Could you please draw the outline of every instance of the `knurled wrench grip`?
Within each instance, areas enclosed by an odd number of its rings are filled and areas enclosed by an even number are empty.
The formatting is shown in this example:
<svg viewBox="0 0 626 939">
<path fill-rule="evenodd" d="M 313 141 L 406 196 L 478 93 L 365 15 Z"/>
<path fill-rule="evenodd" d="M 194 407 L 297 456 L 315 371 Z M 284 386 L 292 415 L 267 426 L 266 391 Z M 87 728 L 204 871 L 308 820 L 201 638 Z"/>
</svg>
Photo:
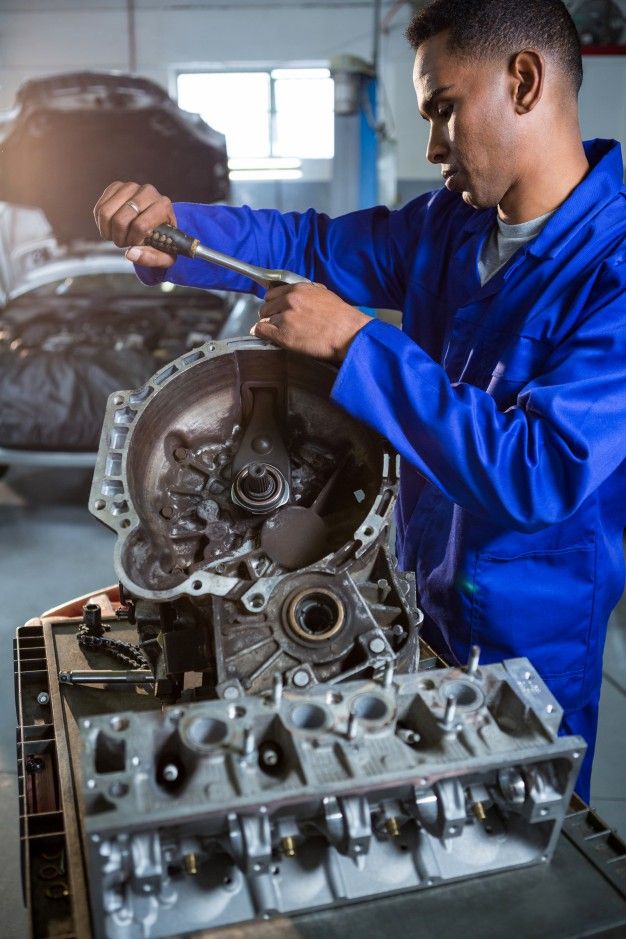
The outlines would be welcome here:
<svg viewBox="0 0 626 939">
<path fill-rule="evenodd" d="M 216 250 L 211 249 L 201 244 L 198 239 L 184 233 L 175 227 L 168 224 L 163 224 L 156 227 L 144 240 L 144 244 L 175 256 L 179 254 L 192 258 L 198 258 L 233 271 L 250 279 L 265 289 L 275 286 L 312 282 L 306 278 L 288 270 L 271 270 L 244 262 Z"/>
</svg>

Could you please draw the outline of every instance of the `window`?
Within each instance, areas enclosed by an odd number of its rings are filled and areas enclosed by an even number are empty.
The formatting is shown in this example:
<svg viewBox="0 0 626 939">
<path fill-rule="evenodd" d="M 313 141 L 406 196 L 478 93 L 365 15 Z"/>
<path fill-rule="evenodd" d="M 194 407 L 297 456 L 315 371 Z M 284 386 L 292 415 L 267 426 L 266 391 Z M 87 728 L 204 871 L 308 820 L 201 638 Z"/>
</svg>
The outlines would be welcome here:
<svg viewBox="0 0 626 939">
<path fill-rule="evenodd" d="M 198 113 L 215 129 L 226 135 L 231 179 L 272 178 L 300 178 L 302 160 L 332 158 L 334 151 L 334 83 L 327 68 L 276 68 L 250 71 L 180 73 L 177 78 L 178 103 L 183 109 Z"/>
</svg>

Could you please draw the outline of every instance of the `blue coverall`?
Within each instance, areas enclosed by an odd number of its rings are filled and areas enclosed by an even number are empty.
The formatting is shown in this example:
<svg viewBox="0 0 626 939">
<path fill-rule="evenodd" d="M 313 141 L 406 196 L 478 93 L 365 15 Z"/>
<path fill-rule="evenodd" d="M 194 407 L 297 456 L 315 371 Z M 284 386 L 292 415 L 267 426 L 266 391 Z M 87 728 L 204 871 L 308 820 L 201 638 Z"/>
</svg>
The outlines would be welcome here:
<svg viewBox="0 0 626 939">
<path fill-rule="evenodd" d="M 401 486 L 397 509 L 398 557 L 402 568 L 416 570 L 419 603 L 426 615 L 425 638 L 449 659 L 465 662 L 471 644 L 481 645 L 483 662 L 527 655 L 565 709 L 564 729 L 584 736 L 590 748 L 576 789 L 587 801 L 596 730 L 606 624 L 624 586 L 622 535 L 626 519 L 626 203 L 621 152 L 617 142 L 596 140 L 585 144 L 591 171 L 540 232 L 481 288 L 477 267 L 480 248 L 495 223 L 495 209 L 474 210 L 445 188 L 414 200 L 397 212 L 379 207 L 332 219 L 311 210 L 303 214 L 184 203 L 174 205 L 179 227 L 208 245 L 262 266 L 291 269 L 323 284 L 354 305 L 403 310 L 403 331 L 374 318 L 355 336 L 331 394 L 343 408 L 384 435 L 402 456 Z M 182 285 L 258 292 L 247 278 L 181 257 L 167 272 L 136 268 L 146 284 L 166 279 Z"/>
</svg>

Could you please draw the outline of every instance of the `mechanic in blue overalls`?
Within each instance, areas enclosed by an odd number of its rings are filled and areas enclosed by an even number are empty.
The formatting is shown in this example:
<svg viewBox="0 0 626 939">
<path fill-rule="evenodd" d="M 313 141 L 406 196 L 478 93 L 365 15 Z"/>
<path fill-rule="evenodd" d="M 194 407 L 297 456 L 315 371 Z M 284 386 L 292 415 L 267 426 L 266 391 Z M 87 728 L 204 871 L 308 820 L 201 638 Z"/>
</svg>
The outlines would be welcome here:
<svg viewBox="0 0 626 939">
<path fill-rule="evenodd" d="M 101 233 L 121 246 L 138 245 L 154 226 L 168 220 L 210 246 L 259 265 L 296 271 L 317 283 L 269 289 L 254 334 L 305 354 L 342 362 L 332 394 L 337 404 L 384 435 L 402 455 L 402 474 L 397 516 L 399 564 L 416 572 L 419 601 L 426 614 L 425 638 L 450 661 L 466 662 L 471 644 L 479 644 L 486 662 L 527 655 L 565 709 L 564 728 L 587 739 L 589 751 L 576 789 L 588 801 L 607 620 L 621 593 L 624 577 L 622 534 L 626 517 L 626 204 L 620 146 L 612 141 L 581 142 L 577 106 L 582 70 L 578 36 L 561 0 L 437 0 L 415 15 L 406 35 L 416 52 L 414 78 L 420 114 L 431 125 L 427 159 L 440 166 L 446 186 L 395 211 L 380 207 L 333 219 L 311 211 L 304 214 L 172 203 L 150 186 L 117 182 L 108 187 L 94 210 Z M 251 290 L 250 281 L 216 267 L 133 246 L 127 252 L 142 280 L 242 291 Z M 364 315 L 355 305 L 403 310 L 403 330 Z"/>
</svg>

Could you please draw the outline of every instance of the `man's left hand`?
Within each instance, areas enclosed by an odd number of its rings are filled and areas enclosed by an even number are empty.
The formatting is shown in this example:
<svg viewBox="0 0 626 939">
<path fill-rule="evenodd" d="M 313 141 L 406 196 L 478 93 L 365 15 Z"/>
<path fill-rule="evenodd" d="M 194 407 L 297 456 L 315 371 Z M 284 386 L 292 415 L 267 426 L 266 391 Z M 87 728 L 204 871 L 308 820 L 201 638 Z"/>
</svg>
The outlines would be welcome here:
<svg viewBox="0 0 626 939">
<path fill-rule="evenodd" d="M 357 332 L 370 321 L 370 317 L 345 302 L 322 285 L 314 283 L 301 283 L 270 288 L 266 293 L 264 302 L 259 312 L 260 320 L 251 328 L 251 334 L 258 338 L 267 339 L 287 349 L 317 358 L 340 361 L 345 357 L 349 346 Z"/>
</svg>

